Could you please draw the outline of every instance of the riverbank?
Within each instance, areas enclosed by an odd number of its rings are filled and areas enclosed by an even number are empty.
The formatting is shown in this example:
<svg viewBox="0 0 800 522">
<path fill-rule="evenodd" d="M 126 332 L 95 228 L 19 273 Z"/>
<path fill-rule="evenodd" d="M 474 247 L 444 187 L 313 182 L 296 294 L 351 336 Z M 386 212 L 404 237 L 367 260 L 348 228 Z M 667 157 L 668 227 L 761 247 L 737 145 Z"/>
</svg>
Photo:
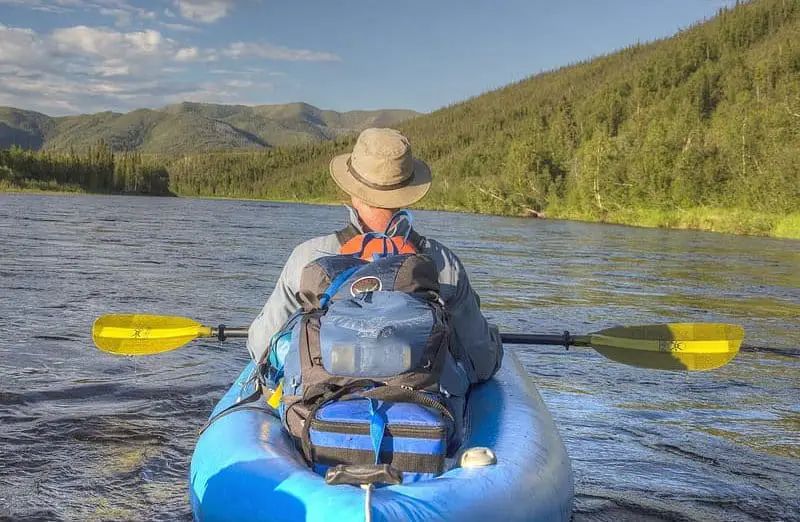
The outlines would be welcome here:
<svg viewBox="0 0 800 522">
<path fill-rule="evenodd" d="M 695 208 L 671 210 L 647 209 L 623 209 L 608 213 L 600 217 L 571 209 L 549 209 L 544 212 L 549 217 L 559 219 L 608 223 L 650 228 L 662 228 L 688 230 L 698 230 L 739 235 L 762 236 L 786 239 L 800 239 L 800 212 L 783 215 L 737 209 L 706 207 L 695 207 Z"/>
<path fill-rule="evenodd" d="M 696 230 L 738 235 L 760 236 L 776 238 L 800 240 L 800 212 L 784 215 L 725 208 L 700 207 L 667 211 L 655 209 L 622 209 L 599 216 L 573 209 L 556 207 L 545 209 L 542 214 L 549 219 L 616 224 L 648 228 L 662 228 L 682 230 Z M 21 188 L 0 182 L 0 193 L 67 194 L 92 194 L 77 186 L 58 187 L 53 184 L 42 184 Z M 221 199 L 274 202 L 330 205 L 344 202 L 343 198 L 274 198 L 266 199 L 246 197 L 214 196 L 182 196 L 178 197 L 196 197 L 208 199 Z M 427 210 L 449 212 L 472 212 L 457 205 L 427 205 L 422 202 L 412 207 Z M 526 217 L 521 213 L 495 213 L 478 211 L 471 213 L 515 217 Z"/>
<path fill-rule="evenodd" d="M 54 181 L 43 182 L 33 181 L 26 182 L 25 186 L 19 186 L 0 179 L 0 194 L 9 194 L 25 193 L 42 194 L 90 194 L 77 184 L 63 185 L 59 184 Z"/>
<path fill-rule="evenodd" d="M 153 194 L 129 192 L 109 191 L 100 192 L 87 190 L 77 184 L 73 184 L 61 185 L 53 181 L 44 182 L 27 180 L 25 186 L 20 186 L 11 184 L 4 180 L 0 180 L 0 195 L 5 194 L 28 194 L 51 195 L 117 195 L 140 196 L 163 197 L 178 197 L 173 193 L 159 194 Z"/>
</svg>

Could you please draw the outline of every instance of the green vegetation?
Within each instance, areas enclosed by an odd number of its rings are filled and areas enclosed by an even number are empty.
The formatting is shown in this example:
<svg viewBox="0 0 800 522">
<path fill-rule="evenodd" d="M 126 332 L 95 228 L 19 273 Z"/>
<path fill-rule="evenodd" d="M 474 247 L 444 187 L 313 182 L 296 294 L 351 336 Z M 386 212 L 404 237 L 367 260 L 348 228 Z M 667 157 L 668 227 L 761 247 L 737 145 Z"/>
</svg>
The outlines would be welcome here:
<svg viewBox="0 0 800 522">
<path fill-rule="evenodd" d="M 121 193 L 159 195 L 170 195 L 168 173 L 164 167 L 148 163 L 137 153 L 113 154 L 104 141 L 96 146 L 89 148 L 88 152 L 82 155 L 72 153 L 67 155 L 54 155 L 47 152 L 38 152 L 26 151 L 19 147 L 13 147 L 7 150 L 0 150 L 0 190 L 15 191 L 40 190 L 62 190 L 70 192 Z"/>
<path fill-rule="evenodd" d="M 620 52 L 536 76 L 398 125 L 409 137 L 416 154 L 430 162 L 435 172 L 434 187 L 419 207 L 515 215 L 542 211 L 550 217 L 800 238 L 800 57 L 800 0 L 758 0 L 720 11 L 716 17 L 665 40 L 626 48 Z M 351 149 L 355 137 L 348 135 L 333 140 L 265 150 L 209 153 L 165 160 L 172 192 L 182 195 L 265 198 L 278 200 L 329 201 L 337 197 L 336 187 L 326 173 L 332 155 Z"/>
<path fill-rule="evenodd" d="M 0 106 L 0 148 L 16 145 L 32 150 L 44 150 L 63 153 L 72 149 L 83 150 L 103 140 L 115 150 L 136 151 L 145 153 L 179 155 L 216 150 L 261 149 L 267 147 L 296 145 L 352 134 L 374 125 L 390 126 L 417 115 L 415 111 L 395 110 L 338 112 L 321 110 L 308 104 L 267 105 L 252 107 L 237 105 L 220 105 L 185 102 L 158 110 L 140 109 L 124 114 L 109 112 L 86 115 L 53 118 L 36 112 Z"/>
</svg>

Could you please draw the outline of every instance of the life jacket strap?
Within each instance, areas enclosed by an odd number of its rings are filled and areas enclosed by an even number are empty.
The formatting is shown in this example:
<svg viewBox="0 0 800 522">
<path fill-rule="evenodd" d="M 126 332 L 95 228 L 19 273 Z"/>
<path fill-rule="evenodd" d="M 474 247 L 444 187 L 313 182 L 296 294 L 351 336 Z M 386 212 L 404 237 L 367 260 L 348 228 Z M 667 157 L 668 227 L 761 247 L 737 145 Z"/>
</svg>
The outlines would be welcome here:
<svg viewBox="0 0 800 522">
<path fill-rule="evenodd" d="M 357 236 L 361 235 L 357 228 L 351 223 L 347 225 L 347 226 L 340 230 L 336 231 L 336 236 L 338 241 L 341 246 Z M 426 238 L 418 233 L 412 228 L 409 232 L 408 237 L 408 241 L 418 252 L 422 252 L 425 246 Z"/>
</svg>

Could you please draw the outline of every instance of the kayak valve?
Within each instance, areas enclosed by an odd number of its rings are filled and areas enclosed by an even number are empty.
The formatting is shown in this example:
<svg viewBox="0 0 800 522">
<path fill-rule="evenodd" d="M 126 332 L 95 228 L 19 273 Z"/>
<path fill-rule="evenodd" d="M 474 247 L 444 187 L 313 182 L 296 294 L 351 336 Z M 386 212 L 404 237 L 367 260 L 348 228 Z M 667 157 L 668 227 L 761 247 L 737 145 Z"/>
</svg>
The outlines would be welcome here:
<svg viewBox="0 0 800 522">
<path fill-rule="evenodd" d="M 484 447 L 475 447 L 467 449 L 463 452 L 459 460 L 460 467 L 465 468 L 473 468 L 484 467 L 496 464 L 497 460 L 496 456 L 490 448 Z"/>
</svg>

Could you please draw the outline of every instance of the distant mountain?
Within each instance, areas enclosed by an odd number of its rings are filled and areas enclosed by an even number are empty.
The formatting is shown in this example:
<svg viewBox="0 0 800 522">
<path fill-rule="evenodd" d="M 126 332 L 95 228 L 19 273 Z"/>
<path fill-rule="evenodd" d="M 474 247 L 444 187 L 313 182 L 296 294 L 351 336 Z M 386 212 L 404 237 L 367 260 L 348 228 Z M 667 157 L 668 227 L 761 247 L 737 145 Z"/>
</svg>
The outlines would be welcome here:
<svg viewBox="0 0 800 522">
<path fill-rule="evenodd" d="M 136 150 L 149 153 L 182 154 L 213 150 L 252 149 L 321 141 L 359 132 L 369 126 L 392 126 L 420 114 L 410 110 L 389 110 L 340 112 L 325 110 L 303 103 L 253 106 L 208 104 L 186 102 L 159 109 L 140 109 L 127 113 L 105 112 L 89 115 L 52 117 L 36 112 L 0 106 L 0 149 L 18 145 L 26 149 L 62 151 L 85 149 L 103 139 L 115 150 Z"/>
</svg>

